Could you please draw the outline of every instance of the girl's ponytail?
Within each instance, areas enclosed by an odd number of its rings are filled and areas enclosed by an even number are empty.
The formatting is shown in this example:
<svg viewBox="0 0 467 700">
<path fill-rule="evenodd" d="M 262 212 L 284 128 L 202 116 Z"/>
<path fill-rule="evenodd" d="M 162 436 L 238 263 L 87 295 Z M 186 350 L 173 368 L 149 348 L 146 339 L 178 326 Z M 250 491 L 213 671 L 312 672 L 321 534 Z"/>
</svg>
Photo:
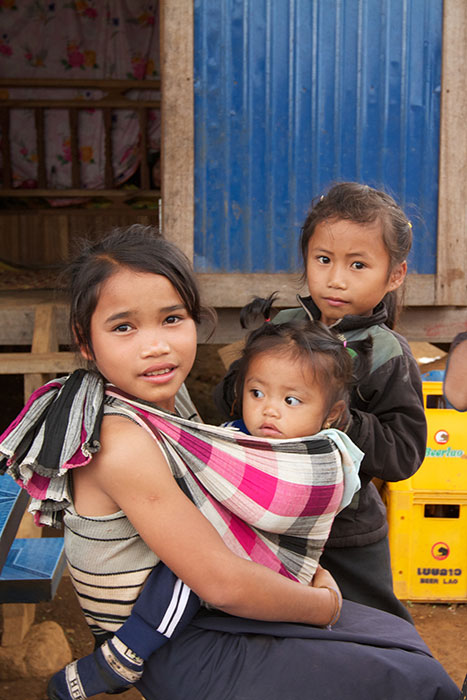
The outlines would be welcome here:
<svg viewBox="0 0 467 700">
<path fill-rule="evenodd" d="M 277 299 L 278 293 L 274 292 L 267 298 L 256 297 L 248 304 L 243 307 L 240 312 L 240 323 L 242 328 L 246 329 L 255 321 L 260 317 L 262 318 L 264 322 L 269 322 L 271 319 L 271 311 L 274 301 Z"/>
</svg>

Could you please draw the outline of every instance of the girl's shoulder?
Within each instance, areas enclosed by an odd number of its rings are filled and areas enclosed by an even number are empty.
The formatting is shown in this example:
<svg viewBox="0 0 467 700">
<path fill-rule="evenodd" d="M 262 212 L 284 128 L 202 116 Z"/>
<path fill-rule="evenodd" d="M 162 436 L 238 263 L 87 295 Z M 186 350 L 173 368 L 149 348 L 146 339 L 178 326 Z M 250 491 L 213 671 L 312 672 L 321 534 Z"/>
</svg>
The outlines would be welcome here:
<svg viewBox="0 0 467 700">
<path fill-rule="evenodd" d="M 293 307 L 295 308 L 284 309 L 280 310 L 276 315 L 272 321 L 277 324 L 286 323 L 290 321 L 298 320 L 302 320 L 308 318 L 308 314 L 306 312 L 303 307 Z"/>
<path fill-rule="evenodd" d="M 111 461 L 118 460 L 118 462 L 127 460 L 129 455 L 135 455 L 142 445 L 153 442 L 155 451 L 157 451 L 157 444 L 147 434 L 145 430 L 141 428 L 141 425 L 128 414 L 110 413 L 104 412 L 101 427 L 100 440 L 101 448 L 96 457 L 105 458 Z M 97 462 L 95 457 L 93 461 Z"/>
<path fill-rule="evenodd" d="M 373 341 L 372 352 L 372 362 L 371 371 L 372 373 L 385 364 L 389 362 L 397 362 L 398 359 L 402 361 L 407 358 L 409 362 L 415 362 L 407 340 L 402 336 L 389 328 L 383 324 L 375 324 L 366 328 L 357 329 L 344 334 L 349 341 L 360 340 L 370 335 Z"/>
</svg>

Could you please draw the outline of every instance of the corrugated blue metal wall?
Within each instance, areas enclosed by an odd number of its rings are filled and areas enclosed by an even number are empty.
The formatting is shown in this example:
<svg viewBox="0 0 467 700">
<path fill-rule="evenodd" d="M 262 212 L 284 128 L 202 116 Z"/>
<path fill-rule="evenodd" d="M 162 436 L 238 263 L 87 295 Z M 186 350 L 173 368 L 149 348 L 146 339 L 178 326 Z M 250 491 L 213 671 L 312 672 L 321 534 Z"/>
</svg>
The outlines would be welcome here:
<svg viewBox="0 0 467 700">
<path fill-rule="evenodd" d="M 435 273 L 441 62 L 442 0 L 195 0 L 195 264 L 198 271 L 259 272 L 296 271 L 300 264 L 297 249 L 299 230 L 311 200 L 333 180 L 357 180 L 390 191 L 407 210 L 414 222 L 415 243 L 410 262 L 411 272 Z"/>
</svg>

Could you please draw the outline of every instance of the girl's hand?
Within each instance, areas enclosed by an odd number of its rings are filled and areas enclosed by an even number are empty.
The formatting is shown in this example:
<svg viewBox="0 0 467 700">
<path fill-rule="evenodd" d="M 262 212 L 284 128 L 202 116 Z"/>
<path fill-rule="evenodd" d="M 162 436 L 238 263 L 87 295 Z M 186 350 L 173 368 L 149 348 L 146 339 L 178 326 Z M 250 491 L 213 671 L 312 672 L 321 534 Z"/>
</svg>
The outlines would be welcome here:
<svg viewBox="0 0 467 700">
<path fill-rule="evenodd" d="M 318 564 L 318 567 L 314 575 L 312 580 L 309 585 L 313 587 L 330 587 L 334 588 L 339 591 L 338 586 L 335 580 L 328 570 L 324 569 L 321 565 Z"/>
<path fill-rule="evenodd" d="M 319 565 L 312 580 L 310 586 L 318 588 L 327 589 L 329 592 L 330 600 L 328 601 L 330 605 L 330 615 L 326 626 L 330 627 L 336 623 L 340 617 L 343 601 L 341 592 L 336 582 L 328 570 Z"/>
</svg>

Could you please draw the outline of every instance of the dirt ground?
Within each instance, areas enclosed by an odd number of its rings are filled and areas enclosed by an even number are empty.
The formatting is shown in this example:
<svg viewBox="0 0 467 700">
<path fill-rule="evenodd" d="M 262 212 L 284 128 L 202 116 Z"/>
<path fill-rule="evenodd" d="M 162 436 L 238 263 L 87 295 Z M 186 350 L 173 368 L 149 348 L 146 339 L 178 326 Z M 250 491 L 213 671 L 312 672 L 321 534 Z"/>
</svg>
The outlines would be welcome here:
<svg viewBox="0 0 467 700">
<path fill-rule="evenodd" d="M 458 605 L 407 603 L 418 630 L 436 658 L 440 661 L 448 673 L 457 684 L 461 685 L 467 670 L 467 601 Z M 90 652 L 93 646 L 92 638 L 80 610 L 69 579 L 66 575 L 61 581 L 57 594 L 52 602 L 39 604 L 36 608 L 36 622 L 53 620 L 62 626 L 69 641 L 74 657 L 77 658 Z M 222 374 L 223 369 L 215 346 L 201 346 L 199 356 L 188 383 L 190 391 L 205 421 L 210 422 L 218 422 L 218 417 L 212 407 L 211 396 L 212 388 Z M 11 681 L 0 681 L 0 700 L 45 700 L 46 681 L 36 678 Z M 12 398 L 8 410 L 1 418 L 1 431 L 21 408 L 21 378 L 1 377 L 9 384 L 0 385 L 3 394 Z M 123 700 L 137 700 L 142 696 L 133 689 L 117 696 Z M 95 697 L 99 700 L 106 700 L 112 696 L 104 694 Z"/>
</svg>

